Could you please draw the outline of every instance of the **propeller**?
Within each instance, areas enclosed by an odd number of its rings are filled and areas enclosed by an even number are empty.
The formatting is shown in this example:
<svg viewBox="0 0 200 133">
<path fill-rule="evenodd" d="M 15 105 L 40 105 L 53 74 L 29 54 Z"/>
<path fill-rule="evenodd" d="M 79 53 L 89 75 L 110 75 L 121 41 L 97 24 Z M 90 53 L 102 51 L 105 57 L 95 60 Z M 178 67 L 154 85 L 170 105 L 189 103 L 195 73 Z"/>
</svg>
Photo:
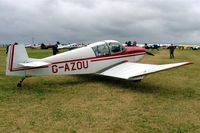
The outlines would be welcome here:
<svg viewBox="0 0 200 133">
<path fill-rule="evenodd" d="M 146 50 L 146 54 L 153 56 L 155 55 L 151 53 L 147 51 Z"/>
</svg>

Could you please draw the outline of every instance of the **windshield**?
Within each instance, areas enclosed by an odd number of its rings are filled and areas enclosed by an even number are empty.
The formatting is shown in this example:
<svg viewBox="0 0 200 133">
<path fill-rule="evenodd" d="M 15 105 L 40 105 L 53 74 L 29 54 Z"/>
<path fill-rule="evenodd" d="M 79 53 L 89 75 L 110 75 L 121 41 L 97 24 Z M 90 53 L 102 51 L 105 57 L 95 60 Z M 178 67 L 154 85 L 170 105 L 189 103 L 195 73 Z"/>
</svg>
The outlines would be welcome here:
<svg viewBox="0 0 200 133">
<path fill-rule="evenodd" d="M 93 50 L 96 56 L 103 56 L 110 55 L 122 52 L 126 49 L 125 48 L 121 43 L 115 42 L 111 42 L 113 43 L 107 43 L 109 44 L 106 43 L 92 47 Z"/>
<path fill-rule="evenodd" d="M 92 47 L 93 50 L 96 56 L 103 56 L 111 54 L 110 53 L 108 46 L 105 44 L 101 45 L 98 45 L 94 47 Z"/>
<path fill-rule="evenodd" d="M 126 49 L 119 43 L 110 43 L 109 46 L 111 53 L 112 54 L 118 53 L 123 51 Z"/>
</svg>

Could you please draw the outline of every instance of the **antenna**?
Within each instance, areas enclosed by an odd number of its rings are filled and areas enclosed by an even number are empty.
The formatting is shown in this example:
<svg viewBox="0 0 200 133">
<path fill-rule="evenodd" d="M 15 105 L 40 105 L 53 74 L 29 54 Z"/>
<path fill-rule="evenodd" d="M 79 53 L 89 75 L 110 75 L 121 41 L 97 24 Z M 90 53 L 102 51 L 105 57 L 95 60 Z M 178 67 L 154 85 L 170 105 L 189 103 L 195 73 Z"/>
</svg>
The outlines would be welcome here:
<svg viewBox="0 0 200 133">
<path fill-rule="evenodd" d="M 32 44 L 34 44 L 34 37 L 32 37 Z"/>
</svg>

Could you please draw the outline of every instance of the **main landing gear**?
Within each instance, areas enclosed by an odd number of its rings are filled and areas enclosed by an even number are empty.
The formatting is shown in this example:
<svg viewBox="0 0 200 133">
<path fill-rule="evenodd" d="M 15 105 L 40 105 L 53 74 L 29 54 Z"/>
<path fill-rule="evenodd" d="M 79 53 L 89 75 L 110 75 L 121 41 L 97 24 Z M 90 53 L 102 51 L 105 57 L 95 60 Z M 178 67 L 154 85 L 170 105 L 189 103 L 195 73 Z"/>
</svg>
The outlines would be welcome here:
<svg viewBox="0 0 200 133">
<path fill-rule="evenodd" d="M 19 83 L 18 82 L 17 87 L 22 87 L 22 83 L 26 78 L 27 77 L 23 77 Z"/>
</svg>

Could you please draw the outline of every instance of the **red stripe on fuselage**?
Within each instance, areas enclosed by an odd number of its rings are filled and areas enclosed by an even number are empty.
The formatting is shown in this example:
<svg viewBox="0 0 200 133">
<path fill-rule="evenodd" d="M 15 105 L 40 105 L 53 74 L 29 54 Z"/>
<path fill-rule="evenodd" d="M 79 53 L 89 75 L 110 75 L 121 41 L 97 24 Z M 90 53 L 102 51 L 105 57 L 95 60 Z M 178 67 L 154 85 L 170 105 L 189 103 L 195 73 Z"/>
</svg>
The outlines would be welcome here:
<svg viewBox="0 0 200 133">
<path fill-rule="evenodd" d="M 10 70 L 11 71 L 13 71 L 13 67 L 14 55 L 15 45 L 12 45 L 11 50 L 12 50 L 11 55 Z"/>
<path fill-rule="evenodd" d="M 10 71 L 11 60 L 12 50 L 12 46 L 13 45 L 9 46 L 9 52 L 10 50 L 9 57 L 8 70 Z"/>
<path fill-rule="evenodd" d="M 122 56 L 114 56 L 116 57 L 113 56 L 109 58 L 101 58 L 103 57 L 99 58 L 95 57 L 96 58 L 86 58 L 74 60 L 65 61 L 59 62 L 55 62 L 50 64 L 50 65 L 46 66 L 37 67 L 29 68 L 22 68 L 24 67 L 18 68 L 13 68 L 12 71 L 16 71 L 29 70 L 41 68 L 47 68 L 47 67 L 53 64 L 59 64 L 63 63 L 72 62 L 86 60 L 90 60 L 91 61 L 92 62 L 101 61 L 115 59 L 120 58 L 131 57 L 132 56 L 145 55 L 141 53 L 139 54 L 134 54 Z M 93 59 L 95 60 L 91 60 L 89 59 Z"/>
</svg>

